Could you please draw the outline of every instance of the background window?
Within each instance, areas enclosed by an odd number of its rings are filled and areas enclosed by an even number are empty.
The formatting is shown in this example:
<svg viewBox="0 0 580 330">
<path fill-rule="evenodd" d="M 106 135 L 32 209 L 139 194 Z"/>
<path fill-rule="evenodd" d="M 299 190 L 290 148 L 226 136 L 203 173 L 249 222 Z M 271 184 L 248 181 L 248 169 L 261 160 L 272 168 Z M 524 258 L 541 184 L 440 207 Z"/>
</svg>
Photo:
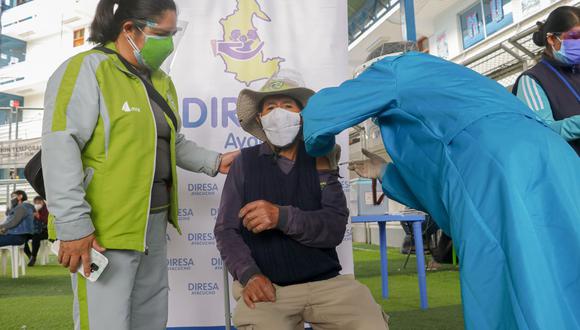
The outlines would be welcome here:
<svg viewBox="0 0 580 330">
<path fill-rule="evenodd" d="M 521 0 L 521 3 L 522 13 L 525 15 L 529 13 L 534 10 L 538 9 L 540 5 L 540 0 Z"/>
<path fill-rule="evenodd" d="M 84 34 L 85 36 L 85 28 L 81 28 L 83 29 L 75 30 L 73 34 L 74 38 L 73 43 L 73 47 L 76 47 L 84 45 L 85 41 Z"/>
<path fill-rule="evenodd" d="M 509 25 L 513 22 L 512 0 L 483 0 L 484 11 L 485 15 L 485 20 L 487 36 L 489 36 L 501 29 Z"/>
<path fill-rule="evenodd" d="M 471 7 L 462 14 L 460 16 L 460 20 L 463 43 L 464 50 L 471 47 L 485 38 L 483 22 L 483 15 L 480 1 Z"/>
<path fill-rule="evenodd" d="M 0 68 L 10 65 L 25 61 L 26 53 L 27 43 L 23 41 L 3 35 L 0 35 Z"/>
</svg>

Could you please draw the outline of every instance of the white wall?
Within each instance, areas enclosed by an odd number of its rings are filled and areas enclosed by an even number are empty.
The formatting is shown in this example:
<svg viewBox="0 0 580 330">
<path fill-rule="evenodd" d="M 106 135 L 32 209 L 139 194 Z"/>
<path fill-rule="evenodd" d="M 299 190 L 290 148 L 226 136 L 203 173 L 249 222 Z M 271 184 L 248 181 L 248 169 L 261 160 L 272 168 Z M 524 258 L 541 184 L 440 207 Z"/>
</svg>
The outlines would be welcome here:
<svg viewBox="0 0 580 330">
<path fill-rule="evenodd" d="M 26 77 L 26 83 L 20 87 L 14 86 L 12 91 L 7 89 L 6 92 L 24 96 L 24 107 L 42 108 L 44 103 L 44 91 L 49 77 L 66 59 L 80 52 L 90 49 L 92 45 L 87 42 L 83 46 L 73 47 L 73 34 L 75 29 L 85 27 L 85 40 L 87 39 L 90 33 L 89 26 L 95 11 L 98 0 L 76 0 L 72 1 L 52 0 L 35 0 L 36 4 L 28 5 L 44 17 L 39 19 L 37 29 L 45 29 L 52 34 L 27 41 L 26 61 L 13 66 L 0 69 L 0 75 Z M 19 139 L 26 139 L 39 137 L 41 135 L 43 111 L 24 110 L 23 115 L 23 121 L 19 123 Z M 79 9 L 85 13 L 85 18 L 68 25 L 61 24 L 61 18 L 65 15 L 64 12 Z M 9 125 L 1 125 L 0 130 L 0 140 L 8 140 Z M 27 15 L 26 11 L 19 13 L 15 11 L 13 16 L 22 15 Z M 14 138 L 15 130 L 13 125 L 12 130 L 12 138 Z M 26 10 L 24 6 L 15 10 Z M 23 26 L 23 31 L 30 28 Z M 50 18 L 45 16 L 48 11 Z"/>
<path fill-rule="evenodd" d="M 58 0 L 59 6 L 55 0 L 36 0 L 28 4 L 9 9 L 2 18 L 8 17 L 12 19 L 24 17 L 31 14 L 26 12 L 27 6 L 34 5 L 29 9 L 39 13 L 37 14 L 43 18 L 35 21 L 34 30 L 35 34 L 50 33 L 39 38 L 32 38 L 27 41 L 26 61 L 18 64 L 0 69 L 0 76 L 25 77 L 24 80 L 1 86 L 0 91 L 23 96 L 27 99 L 31 97 L 31 101 L 26 102 L 26 106 L 40 106 L 42 102 L 38 95 L 43 93 L 48 79 L 61 63 L 75 54 L 93 47 L 85 41 L 85 45 L 73 48 L 74 30 L 85 27 L 85 39 L 89 37 L 90 32 L 88 28 L 98 0 Z M 67 17 L 64 11 L 80 10 L 86 15 L 82 16 L 75 15 L 82 18 L 68 24 L 63 24 L 61 19 Z M 16 34 L 31 30 L 30 26 L 23 25 L 20 30 L 10 31 Z M 46 16 L 47 10 L 50 14 L 50 20 Z"/>
<path fill-rule="evenodd" d="M 437 51 L 437 36 L 442 33 L 446 33 L 449 53 L 449 58 L 453 58 L 465 52 L 463 48 L 462 38 L 459 19 L 458 15 L 477 2 L 477 0 L 465 0 L 459 2 L 438 16 L 434 20 L 434 34 L 429 37 L 430 45 L 430 52 L 435 55 L 440 55 Z M 550 5 L 571 5 L 574 1 L 566 0 L 540 0 L 539 5 L 529 8 L 526 12 L 522 12 L 522 0 L 512 0 L 511 4 L 513 12 L 513 16 L 514 22 L 509 26 L 495 33 L 479 43 L 469 48 L 469 52 L 478 52 L 493 45 L 493 40 L 501 39 L 506 29 L 517 24 L 528 17 L 538 14 L 538 12 L 543 11 Z M 545 12 L 546 17 L 550 12 Z"/>
<path fill-rule="evenodd" d="M 28 95 L 24 97 L 24 106 L 26 107 L 41 108 L 43 107 L 44 99 L 44 93 L 37 93 L 39 94 L 34 94 Z"/>
<path fill-rule="evenodd" d="M 78 47 L 73 47 L 73 29 L 63 28 L 61 33 L 52 35 L 45 38 L 30 41 L 27 45 L 27 55 L 26 60 L 31 64 L 38 64 L 40 63 L 45 67 L 46 71 L 52 72 L 66 59 L 84 50 L 90 49 L 90 45 L 85 40 L 85 45 Z M 85 38 L 88 38 L 90 31 L 86 25 Z M 45 77 L 48 79 L 49 75 Z"/>
</svg>

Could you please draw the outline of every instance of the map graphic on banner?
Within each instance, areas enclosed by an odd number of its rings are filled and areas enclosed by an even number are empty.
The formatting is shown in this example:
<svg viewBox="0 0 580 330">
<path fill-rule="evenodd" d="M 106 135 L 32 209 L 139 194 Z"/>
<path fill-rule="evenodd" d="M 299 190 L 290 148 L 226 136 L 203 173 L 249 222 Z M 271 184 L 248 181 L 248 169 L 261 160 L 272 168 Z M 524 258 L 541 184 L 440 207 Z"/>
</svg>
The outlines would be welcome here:
<svg viewBox="0 0 580 330">
<path fill-rule="evenodd" d="M 258 145 L 260 141 L 242 130 L 236 116 L 236 105 L 239 92 L 246 87 L 257 90 L 273 75 L 282 70 L 297 72 L 306 86 L 314 90 L 337 85 L 349 78 L 347 52 L 347 0 L 279 0 L 275 1 L 257 0 L 177 0 L 180 25 L 188 27 L 182 33 L 171 61 L 170 72 L 177 90 L 180 113 L 183 122 L 181 133 L 202 147 L 221 152 L 231 151 Z M 182 235 L 172 228 L 168 228 L 169 312 L 168 327 L 175 329 L 217 329 L 225 325 L 225 289 L 223 277 L 224 264 L 217 249 L 213 230 L 218 213 L 225 176 L 219 175 L 213 178 L 205 175 L 179 170 L 179 219 Z M 342 244 L 337 249 L 344 273 L 353 273 L 351 228 L 349 224 Z M 348 161 L 348 137 L 345 132 L 336 139 L 342 146 L 341 162 Z M 345 194 L 349 195 L 348 170 L 342 166 L 341 173 Z M 236 303 L 230 296 L 230 305 L 233 313 Z"/>
<path fill-rule="evenodd" d="M 272 20 L 263 11 L 256 0 L 237 0 L 237 6 L 234 13 L 221 20 L 220 23 L 223 29 L 223 40 L 217 41 L 212 41 L 213 50 L 215 55 L 219 55 L 223 60 L 226 66 L 226 72 L 235 74 L 235 79 L 249 86 L 252 82 L 263 79 L 267 79 L 279 71 L 281 62 L 285 60 L 278 57 L 264 60 L 264 55 L 262 50 L 264 45 L 259 36 L 258 31 L 253 22 L 254 19 L 260 19 L 269 22 Z"/>
</svg>

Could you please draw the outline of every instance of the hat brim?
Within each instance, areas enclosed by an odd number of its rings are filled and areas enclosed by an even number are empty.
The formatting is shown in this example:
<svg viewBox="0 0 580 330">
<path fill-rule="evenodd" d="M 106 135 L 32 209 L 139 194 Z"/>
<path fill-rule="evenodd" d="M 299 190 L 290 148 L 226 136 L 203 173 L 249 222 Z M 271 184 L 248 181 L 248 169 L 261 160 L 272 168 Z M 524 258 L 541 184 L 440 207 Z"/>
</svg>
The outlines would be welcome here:
<svg viewBox="0 0 580 330">
<path fill-rule="evenodd" d="M 315 94 L 314 90 L 302 87 L 288 89 L 277 91 L 262 92 L 245 89 L 240 92 L 237 102 L 237 115 L 242 129 L 262 141 L 267 141 L 266 134 L 256 119 L 261 110 L 259 107 L 261 102 L 267 97 L 277 95 L 282 95 L 291 97 L 301 103 L 302 107 L 306 107 L 308 101 L 311 96 Z"/>
</svg>

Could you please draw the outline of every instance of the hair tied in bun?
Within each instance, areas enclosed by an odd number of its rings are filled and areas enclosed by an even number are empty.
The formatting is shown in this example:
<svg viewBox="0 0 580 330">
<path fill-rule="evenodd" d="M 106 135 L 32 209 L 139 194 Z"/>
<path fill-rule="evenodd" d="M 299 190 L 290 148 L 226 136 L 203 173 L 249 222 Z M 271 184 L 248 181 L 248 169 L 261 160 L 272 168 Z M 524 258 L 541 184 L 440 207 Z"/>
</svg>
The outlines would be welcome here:
<svg viewBox="0 0 580 330">
<path fill-rule="evenodd" d="M 537 21 L 536 24 L 537 28 L 538 28 L 536 32 L 534 32 L 532 37 L 533 41 L 537 46 L 542 47 L 546 46 L 546 34 L 544 30 L 545 23 L 541 21 Z"/>
</svg>

